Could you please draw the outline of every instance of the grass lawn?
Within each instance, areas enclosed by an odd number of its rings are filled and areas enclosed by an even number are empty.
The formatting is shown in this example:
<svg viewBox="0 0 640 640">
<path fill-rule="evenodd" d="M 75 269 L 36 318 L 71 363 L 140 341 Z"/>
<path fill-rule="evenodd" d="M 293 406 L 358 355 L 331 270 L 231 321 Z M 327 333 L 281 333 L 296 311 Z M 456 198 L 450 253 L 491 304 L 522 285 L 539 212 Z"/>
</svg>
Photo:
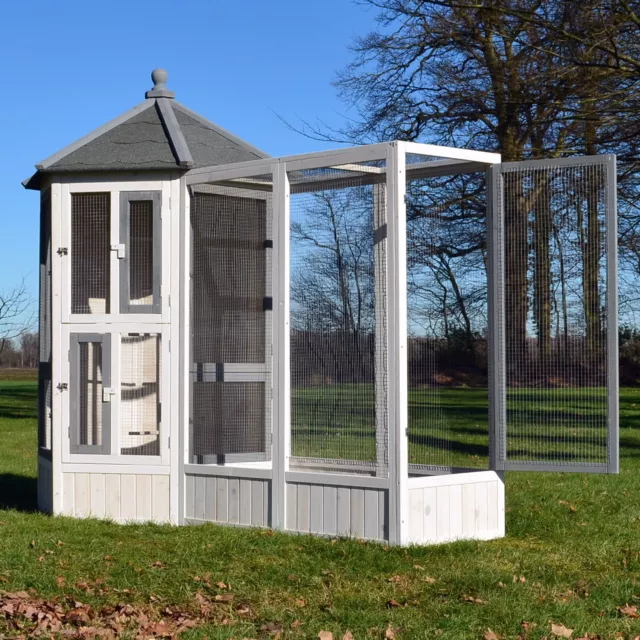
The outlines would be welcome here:
<svg viewBox="0 0 640 640">
<path fill-rule="evenodd" d="M 190 616 L 196 626 L 182 633 L 186 638 L 317 638 L 320 631 L 329 631 L 340 640 L 349 630 L 354 638 L 493 638 L 552 638 L 552 623 L 573 629 L 572 638 L 633 638 L 640 633 L 640 621 L 631 615 L 640 602 L 640 390 L 623 390 L 621 406 L 622 471 L 619 476 L 507 473 L 507 538 L 487 543 L 464 542 L 434 547 L 401 549 L 350 540 L 331 541 L 310 537 L 212 526 L 174 528 L 150 525 L 120 526 L 106 522 L 53 518 L 34 512 L 36 461 L 36 387 L 33 381 L 0 381 L 0 588 L 42 604 L 37 598 L 59 602 L 59 614 L 75 621 L 78 637 L 93 637 L 92 627 L 119 616 L 119 637 L 136 636 L 140 627 L 140 611 L 151 620 Z M 4 612 L 0 601 L 0 631 L 9 637 L 29 633 L 31 622 L 21 631 L 14 626 L 16 615 Z M 465 426 L 473 429 L 473 410 Z M 629 604 L 626 615 L 617 609 Z"/>
</svg>

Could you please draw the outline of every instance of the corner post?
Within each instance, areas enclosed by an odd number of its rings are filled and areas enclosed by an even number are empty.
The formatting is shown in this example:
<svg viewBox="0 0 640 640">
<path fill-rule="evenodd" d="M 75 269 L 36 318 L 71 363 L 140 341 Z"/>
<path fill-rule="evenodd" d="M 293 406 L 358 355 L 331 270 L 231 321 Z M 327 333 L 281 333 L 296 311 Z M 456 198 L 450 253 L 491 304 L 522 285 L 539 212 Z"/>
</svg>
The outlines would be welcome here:
<svg viewBox="0 0 640 640">
<path fill-rule="evenodd" d="M 496 471 L 504 471 L 506 464 L 506 355 L 504 317 L 504 214 L 501 184 L 502 177 L 499 164 L 488 165 L 486 173 L 487 196 L 486 213 L 488 260 L 488 342 L 489 408 L 489 469 Z"/>
<path fill-rule="evenodd" d="M 408 392 L 407 311 L 406 196 L 406 155 L 404 142 L 394 142 L 388 146 L 387 156 L 388 261 L 387 266 L 388 317 L 389 425 L 389 487 L 389 543 L 399 545 L 407 544 L 409 529 L 408 462 Z"/>
<path fill-rule="evenodd" d="M 286 474 L 289 463 L 291 414 L 290 409 L 290 345 L 289 261 L 290 257 L 289 234 L 290 212 L 290 187 L 285 163 L 273 163 L 271 168 L 274 182 L 273 195 L 274 252 L 273 269 L 274 313 L 273 366 L 273 399 L 272 484 L 272 507 L 271 526 L 275 529 L 284 530 L 286 525 Z"/>
</svg>

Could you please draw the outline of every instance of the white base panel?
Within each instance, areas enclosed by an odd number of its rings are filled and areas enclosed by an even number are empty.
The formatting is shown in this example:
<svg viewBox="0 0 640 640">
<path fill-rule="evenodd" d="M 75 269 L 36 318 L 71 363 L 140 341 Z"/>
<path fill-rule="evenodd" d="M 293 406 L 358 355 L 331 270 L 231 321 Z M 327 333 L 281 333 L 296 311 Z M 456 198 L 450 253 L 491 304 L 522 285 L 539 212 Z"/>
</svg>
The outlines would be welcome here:
<svg viewBox="0 0 640 640">
<path fill-rule="evenodd" d="M 147 522 L 168 523 L 170 519 L 170 475 L 162 475 L 105 473 L 62 473 L 63 507 L 61 515 L 76 517 L 91 517 L 109 519 L 119 522 Z"/>
<path fill-rule="evenodd" d="M 494 471 L 475 472 L 447 475 L 410 478 L 408 483 L 409 501 L 409 528 L 408 543 L 421 545 L 442 543 L 463 539 L 488 540 L 505 536 L 504 482 Z"/>
</svg>

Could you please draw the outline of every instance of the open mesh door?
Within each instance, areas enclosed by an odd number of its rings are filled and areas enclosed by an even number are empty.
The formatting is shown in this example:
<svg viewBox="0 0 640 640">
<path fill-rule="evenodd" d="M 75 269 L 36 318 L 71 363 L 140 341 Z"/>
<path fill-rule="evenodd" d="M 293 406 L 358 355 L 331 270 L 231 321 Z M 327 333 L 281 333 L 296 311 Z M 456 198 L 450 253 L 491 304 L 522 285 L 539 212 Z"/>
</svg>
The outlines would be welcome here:
<svg viewBox="0 0 640 640">
<path fill-rule="evenodd" d="M 618 473 L 617 257 L 616 198 L 616 168 L 614 156 L 594 156 L 581 158 L 505 163 L 496 174 L 495 193 L 501 239 L 497 244 L 499 266 L 495 294 L 502 297 L 503 312 L 492 354 L 507 393 L 499 393 L 494 400 L 497 469 L 568 471 Z"/>
</svg>

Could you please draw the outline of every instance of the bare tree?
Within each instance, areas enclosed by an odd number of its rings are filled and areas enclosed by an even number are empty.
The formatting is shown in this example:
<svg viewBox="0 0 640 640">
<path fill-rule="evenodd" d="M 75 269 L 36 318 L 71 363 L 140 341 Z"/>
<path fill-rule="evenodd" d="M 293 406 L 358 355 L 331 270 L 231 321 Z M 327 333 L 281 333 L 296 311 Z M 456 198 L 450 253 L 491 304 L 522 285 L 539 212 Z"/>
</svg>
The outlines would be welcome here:
<svg viewBox="0 0 640 640">
<path fill-rule="evenodd" d="M 24 278 L 20 283 L 12 288 L 0 293 L 0 354 L 4 350 L 8 343 L 12 343 L 19 339 L 33 327 L 34 317 L 32 300 L 29 294 Z"/>
</svg>

